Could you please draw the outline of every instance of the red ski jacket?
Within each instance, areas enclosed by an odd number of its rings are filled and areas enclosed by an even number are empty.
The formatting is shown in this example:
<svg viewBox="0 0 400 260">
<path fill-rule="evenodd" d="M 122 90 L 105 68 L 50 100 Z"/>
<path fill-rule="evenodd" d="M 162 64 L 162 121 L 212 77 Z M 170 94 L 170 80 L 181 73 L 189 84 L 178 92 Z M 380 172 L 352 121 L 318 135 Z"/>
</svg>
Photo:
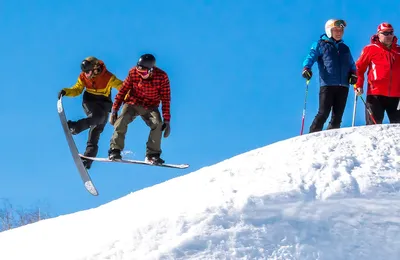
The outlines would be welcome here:
<svg viewBox="0 0 400 260">
<path fill-rule="evenodd" d="M 356 63 L 358 79 L 356 85 L 357 88 L 363 88 L 364 80 L 364 74 L 368 67 L 367 90 L 367 95 L 381 95 L 391 97 L 400 97 L 400 47 L 397 43 L 397 36 L 393 38 L 392 48 L 390 50 L 380 42 L 377 35 L 373 35 L 371 38 L 371 44 L 364 47 L 360 56 Z"/>
</svg>

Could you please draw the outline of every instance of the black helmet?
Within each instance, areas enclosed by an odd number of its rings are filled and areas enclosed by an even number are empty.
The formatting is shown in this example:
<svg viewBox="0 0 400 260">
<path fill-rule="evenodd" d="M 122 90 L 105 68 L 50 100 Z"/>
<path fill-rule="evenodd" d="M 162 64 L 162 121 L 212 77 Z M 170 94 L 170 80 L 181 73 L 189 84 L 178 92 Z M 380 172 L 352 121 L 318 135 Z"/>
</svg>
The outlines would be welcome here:
<svg viewBox="0 0 400 260">
<path fill-rule="evenodd" d="M 98 59 L 92 56 L 91 56 L 84 59 L 81 64 L 81 70 L 86 73 L 91 71 L 98 67 Z"/>
<path fill-rule="evenodd" d="M 144 68 L 151 69 L 155 66 L 156 61 L 154 56 L 151 54 L 143 54 L 139 59 L 136 66 Z"/>
</svg>

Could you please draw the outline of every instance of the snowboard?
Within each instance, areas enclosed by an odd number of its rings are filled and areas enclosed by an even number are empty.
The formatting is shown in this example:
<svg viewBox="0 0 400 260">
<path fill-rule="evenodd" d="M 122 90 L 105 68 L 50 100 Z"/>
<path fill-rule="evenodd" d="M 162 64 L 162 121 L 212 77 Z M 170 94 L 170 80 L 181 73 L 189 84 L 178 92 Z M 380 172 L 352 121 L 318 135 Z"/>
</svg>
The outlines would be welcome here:
<svg viewBox="0 0 400 260">
<path fill-rule="evenodd" d="M 185 169 L 189 167 L 189 164 L 165 164 L 167 163 L 161 164 L 152 164 L 144 161 L 138 160 L 127 159 L 113 160 L 108 159 L 110 158 L 91 157 L 85 156 L 81 154 L 78 155 L 82 158 L 84 158 L 89 159 L 94 161 L 103 162 L 119 163 L 136 164 L 146 165 L 153 166 L 164 167 L 168 168 Z"/>
<path fill-rule="evenodd" d="M 98 192 L 90 177 L 89 172 L 88 174 L 87 170 L 83 164 L 76 145 L 72 135 L 69 130 L 65 113 L 63 108 L 62 101 L 62 96 L 59 100 L 58 98 L 57 106 L 58 112 L 61 122 L 66 139 L 71 153 L 76 166 L 82 180 L 87 191 L 91 194 L 97 197 L 98 193 Z"/>
</svg>

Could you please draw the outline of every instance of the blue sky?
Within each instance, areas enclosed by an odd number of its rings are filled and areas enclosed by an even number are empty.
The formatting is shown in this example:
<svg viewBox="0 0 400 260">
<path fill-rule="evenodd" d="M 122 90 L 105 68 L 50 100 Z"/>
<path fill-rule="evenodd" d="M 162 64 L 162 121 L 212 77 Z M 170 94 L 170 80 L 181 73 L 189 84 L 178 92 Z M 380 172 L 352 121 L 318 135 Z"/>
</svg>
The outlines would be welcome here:
<svg viewBox="0 0 400 260">
<path fill-rule="evenodd" d="M 2 147 L 1 151 L 0 198 L 10 199 L 14 204 L 26 207 L 41 201 L 48 205 L 50 213 L 61 215 L 98 206 L 135 191 L 193 171 L 250 150 L 299 135 L 306 83 L 301 76 L 302 63 L 312 43 L 323 33 L 326 20 L 337 17 L 348 21 L 344 37 L 356 60 L 378 25 L 384 21 L 391 22 L 395 28 L 400 28 L 398 13 L 400 2 L 396 1 L 380 5 L 365 4 L 365 1 L 185 1 L 117 1 L 113 4 L 108 1 L 25 1 L 1 1 L 0 6 L 0 26 L 3 36 L 0 42 L 2 81 L 2 101 L 0 105 Z M 172 90 L 171 117 L 171 136 L 162 142 L 163 158 L 169 163 L 188 163 L 192 166 L 185 171 L 133 165 L 94 163 L 90 175 L 100 192 L 100 197 L 92 197 L 83 187 L 68 148 L 56 109 L 57 93 L 61 88 L 73 86 L 78 76 L 81 59 L 93 55 L 103 60 L 110 71 L 123 80 L 140 55 L 149 52 L 156 56 L 158 66 L 169 74 Z M 126 149 L 133 152 L 132 158 L 143 159 L 149 129 L 139 117 L 130 126 L 126 141 Z M 305 127 L 306 134 L 317 111 L 318 105 L 318 73 L 314 65 L 314 77 L 310 82 Z M 63 99 L 68 119 L 80 119 L 83 115 L 80 97 Z M 99 156 L 106 156 L 113 128 L 108 124 L 101 137 Z M 354 94 L 350 93 L 342 125 L 346 127 L 351 125 Z M 356 125 L 365 125 L 363 103 L 358 102 Z M 83 132 L 74 138 L 81 152 L 85 148 L 87 132 Z"/>
</svg>

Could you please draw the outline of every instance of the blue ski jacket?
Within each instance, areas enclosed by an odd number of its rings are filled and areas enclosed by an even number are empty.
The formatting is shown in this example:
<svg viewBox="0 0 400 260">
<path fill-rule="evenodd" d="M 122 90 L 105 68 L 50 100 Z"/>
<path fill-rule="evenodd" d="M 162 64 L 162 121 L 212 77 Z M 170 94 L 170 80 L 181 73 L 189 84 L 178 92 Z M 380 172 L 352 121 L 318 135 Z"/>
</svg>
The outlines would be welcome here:
<svg viewBox="0 0 400 260">
<path fill-rule="evenodd" d="M 349 73 L 356 73 L 356 66 L 349 48 L 342 40 L 336 41 L 332 38 L 328 38 L 326 34 L 322 34 L 320 39 L 312 44 L 310 51 L 303 63 L 303 67 L 311 69 L 314 63 L 317 62 L 319 71 L 319 78 L 320 86 L 349 86 Z"/>
</svg>

